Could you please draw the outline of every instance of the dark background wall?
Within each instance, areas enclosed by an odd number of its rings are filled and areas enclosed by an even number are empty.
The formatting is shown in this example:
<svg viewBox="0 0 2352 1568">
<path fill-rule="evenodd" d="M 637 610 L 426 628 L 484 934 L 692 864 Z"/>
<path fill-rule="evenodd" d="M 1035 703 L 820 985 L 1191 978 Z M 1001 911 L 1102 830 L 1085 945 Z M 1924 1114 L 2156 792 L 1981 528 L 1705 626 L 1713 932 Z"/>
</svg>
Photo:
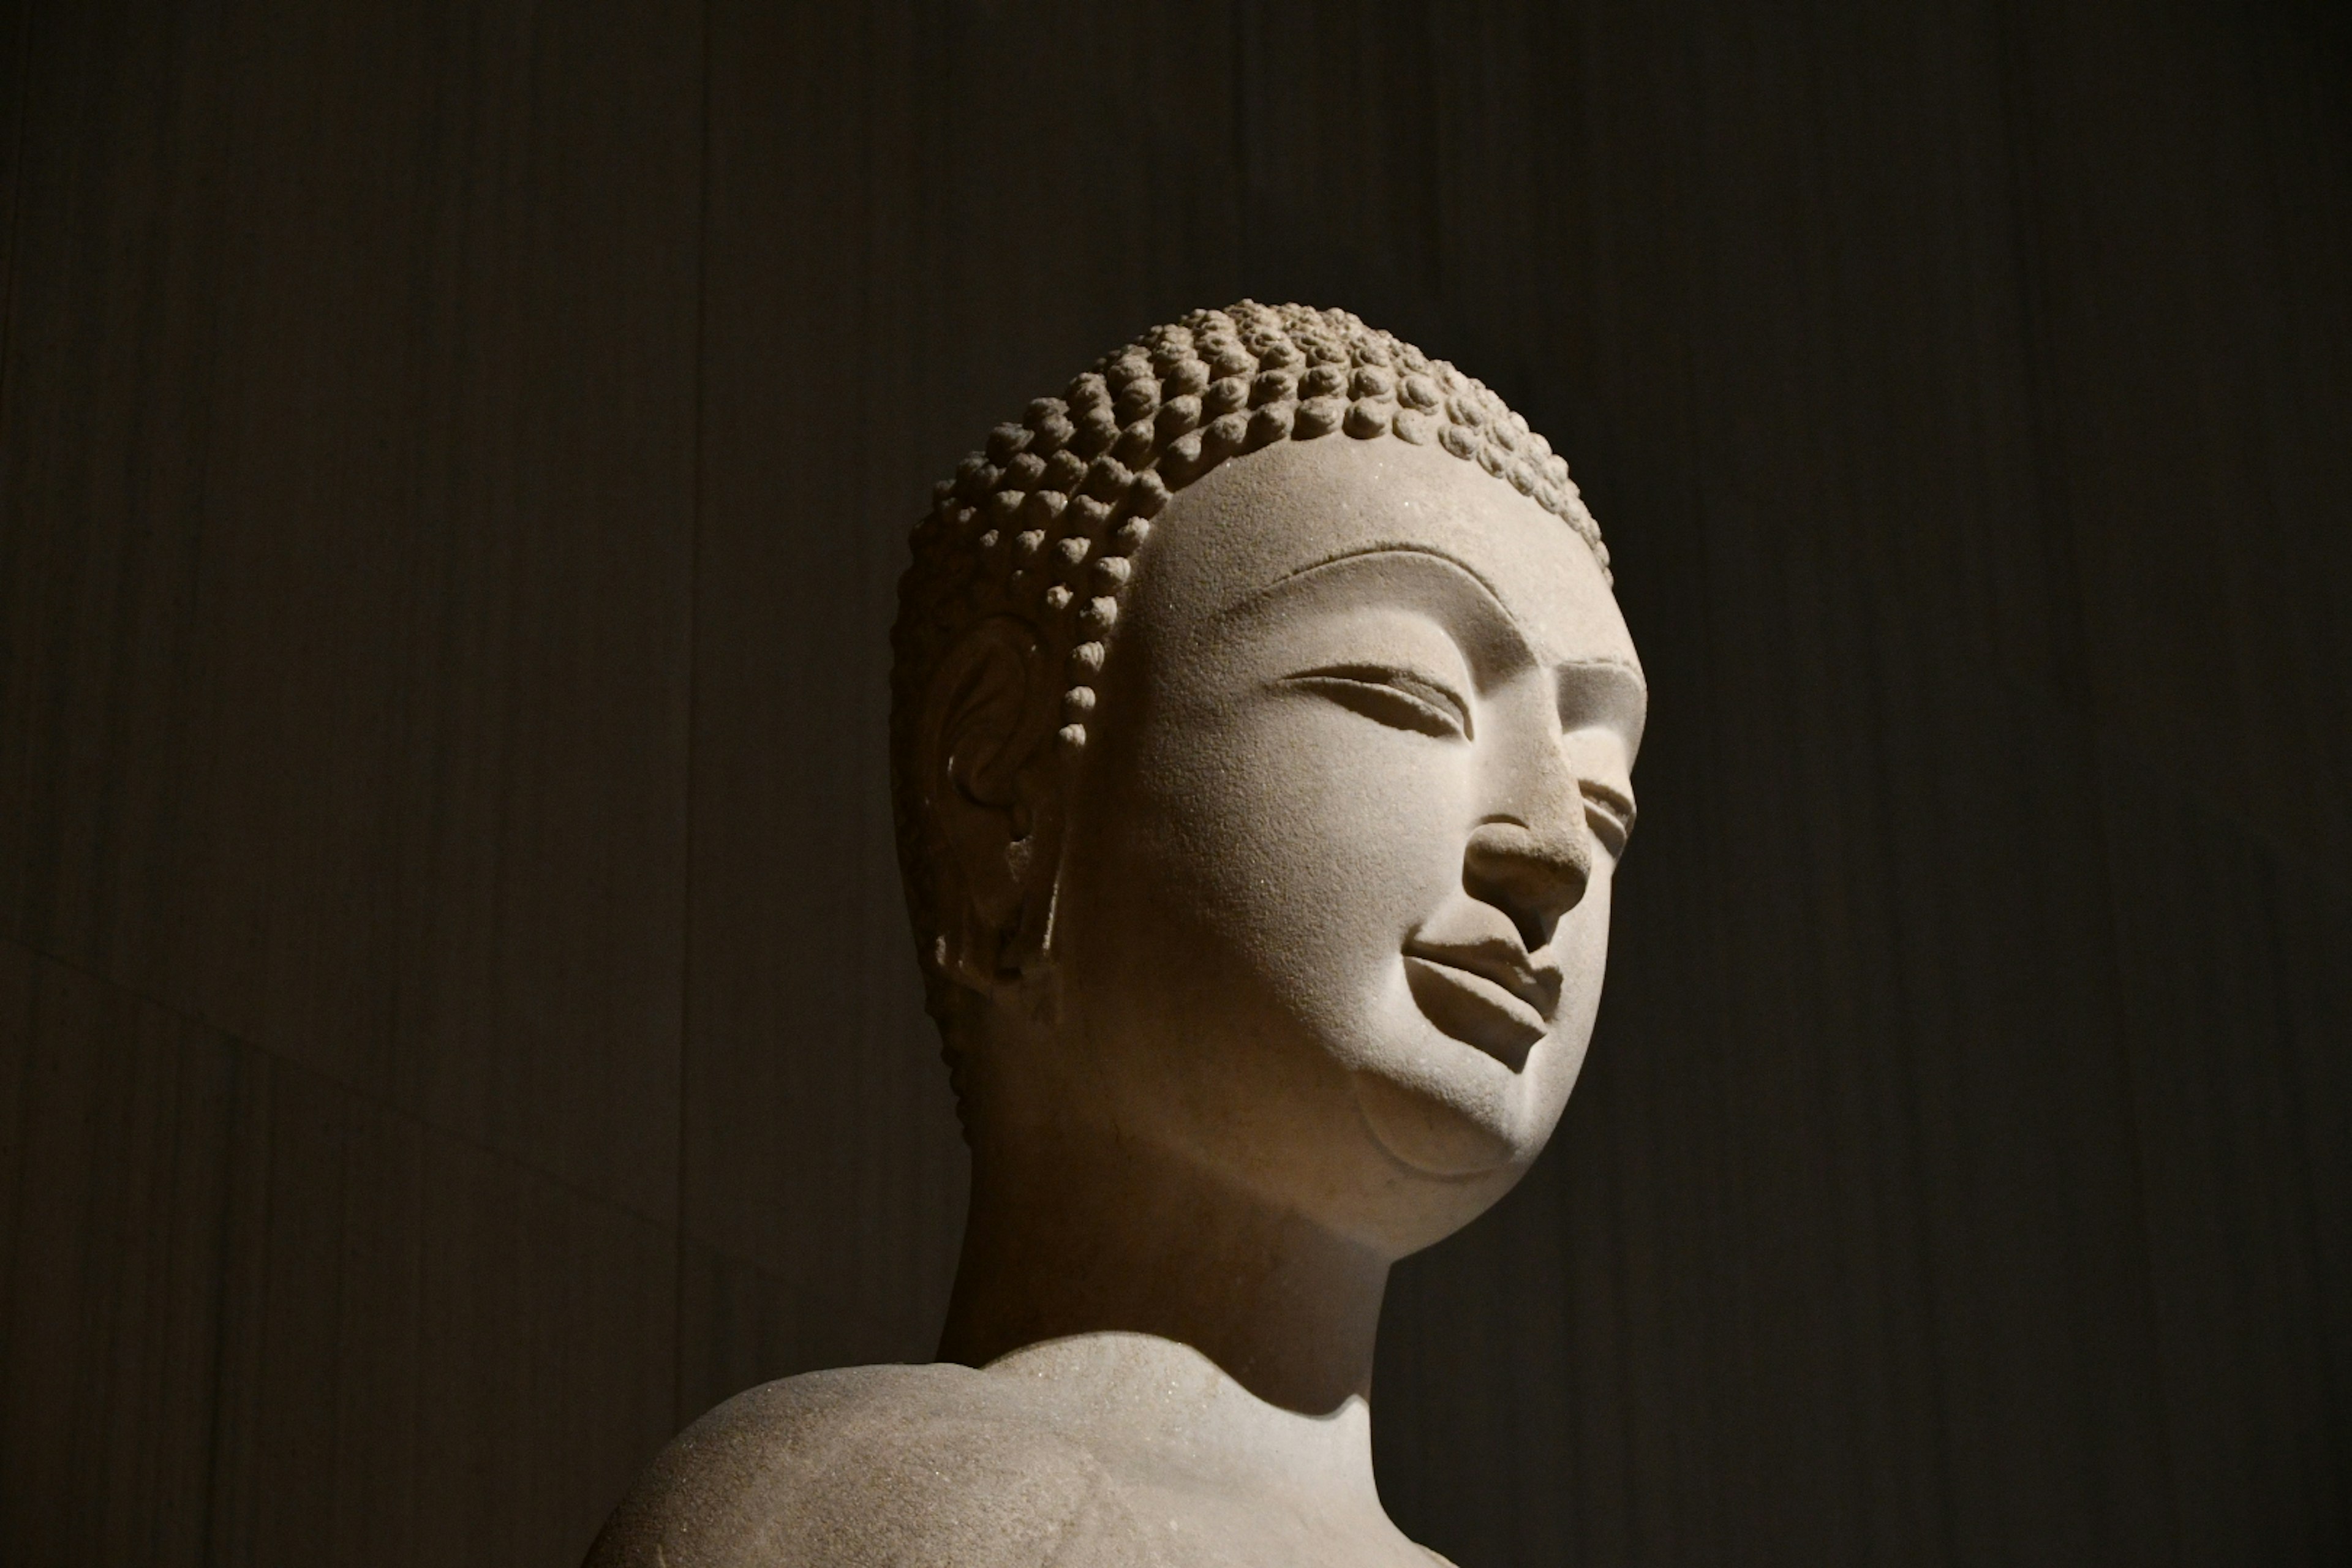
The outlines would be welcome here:
<svg viewBox="0 0 2352 1568">
<path fill-rule="evenodd" d="M 1655 694 L 1609 995 L 1588 1075 L 1546 1163 L 1495 1215 L 1399 1272 L 1376 1404 L 1383 1492 L 1399 1521 L 1470 1567 L 1578 1563 L 2328 1563 L 2352 1552 L 2352 42 L 2340 10 L 2210 0 L 1253 5 L 14 0 L 0 93 L 0 1555 L 12 1563 L 565 1563 L 670 1432 L 740 1385 L 838 1361 L 926 1357 L 950 1272 L 963 1168 L 898 906 L 884 792 L 885 635 L 906 524 L 986 426 L 1147 323 L 1243 295 L 1345 304 L 1489 379 L 1568 453 L 1609 533 Z"/>
</svg>

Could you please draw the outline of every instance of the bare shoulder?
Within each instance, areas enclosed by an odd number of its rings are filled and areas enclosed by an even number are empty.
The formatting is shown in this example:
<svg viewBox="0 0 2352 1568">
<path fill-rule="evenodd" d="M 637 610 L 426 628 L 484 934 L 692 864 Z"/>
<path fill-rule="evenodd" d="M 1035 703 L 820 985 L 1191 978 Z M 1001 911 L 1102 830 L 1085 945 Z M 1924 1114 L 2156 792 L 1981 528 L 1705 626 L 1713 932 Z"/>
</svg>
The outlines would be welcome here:
<svg viewBox="0 0 2352 1568">
<path fill-rule="evenodd" d="M 785 1379 L 748 1391 L 715 1408 L 672 1441 L 622 1501 L 589 1553 L 588 1568 L 828 1568 L 837 1565 L 930 1561 L 961 1565 L 1150 1563 L 1117 1489 L 1092 1454 L 1055 1434 L 1006 1382 L 957 1365 L 856 1367 Z"/>
</svg>

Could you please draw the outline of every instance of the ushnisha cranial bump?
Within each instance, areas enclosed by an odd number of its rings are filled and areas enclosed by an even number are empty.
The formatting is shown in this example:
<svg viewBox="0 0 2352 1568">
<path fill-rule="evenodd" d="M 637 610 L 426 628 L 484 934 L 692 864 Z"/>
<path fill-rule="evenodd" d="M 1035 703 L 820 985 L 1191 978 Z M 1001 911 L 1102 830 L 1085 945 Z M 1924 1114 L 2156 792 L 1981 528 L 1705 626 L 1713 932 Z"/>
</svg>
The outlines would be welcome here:
<svg viewBox="0 0 2352 1568">
<path fill-rule="evenodd" d="M 901 582 L 901 613 L 893 635 L 900 696 L 929 662 L 924 656 L 971 618 L 1005 610 L 1024 611 L 1042 631 L 1064 628 L 1069 677 L 1062 742 L 1082 748 L 1094 691 L 1136 554 L 1170 495 L 1230 458 L 1286 438 L 1306 440 L 1340 431 L 1360 440 L 1388 434 L 1473 461 L 1567 521 L 1591 544 L 1606 572 L 1607 552 L 1562 459 L 1485 384 L 1345 311 L 1245 301 L 1155 328 L 1074 379 L 1062 396 L 1033 400 L 1020 422 L 1002 425 L 936 489 L 932 513 L 912 532 L 913 563 Z"/>
<path fill-rule="evenodd" d="M 1028 625 L 1065 674 L 1057 742 L 1066 754 L 1082 752 L 1096 717 L 1097 679 L 1114 643 L 1122 600 L 1158 515 L 1174 493 L 1226 461 L 1285 439 L 1394 437 L 1469 460 L 1565 521 L 1591 548 L 1607 575 L 1608 553 L 1561 458 L 1486 385 L 1343 310 L 1244 301 L 1152 329 L 1074 379 L 1061 396 L 1034 399 L 1019 421 L 1000 425 L 936 491 L 931 513 L 914 529 L 894 635 L 892 745 L 898 839 L 916 927 L 937 1003 L 939 920 L 922 870 L 924 826 L 913 778 L 916 719 L 937 662 L 964 632 L 991 616 L 1011 616 Z"/>
</svg>

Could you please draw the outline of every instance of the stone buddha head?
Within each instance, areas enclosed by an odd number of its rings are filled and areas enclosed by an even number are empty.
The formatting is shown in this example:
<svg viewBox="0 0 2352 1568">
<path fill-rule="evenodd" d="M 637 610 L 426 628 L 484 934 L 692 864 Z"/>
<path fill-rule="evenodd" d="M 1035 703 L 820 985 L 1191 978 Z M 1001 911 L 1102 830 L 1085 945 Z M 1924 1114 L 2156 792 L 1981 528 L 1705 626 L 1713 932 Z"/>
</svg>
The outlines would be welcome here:
<svg viewBox="0 0 2352 1568">
<path fill-rule="evenodd" d="M 937 1363 L 815 1371 L 744 1392 L 702 1417 L 646 1471 L 591 1552 L 593 1568 L 852 1561 L 1431 1564 L 1381 1506 L 1370 1441 L 1372 1362 L 1390 1264 L 1465 1224 L 1511 1187 L 1545 1144 L 1580 1071 L 1601 986 L 1612 876 L 1633 817 L 1630 776 L 1646 698 L 1596 531 L 1559 458 L 1485 386 L 1345 313 L 1244 303 L 1152 331 L 1003 426 L 939 490 L 903 583 L 893 695 L 894 783 L 902 864 L 923 964 L 972 1151 L 971 1210 Z"/>
<path fill-rule="evenodd" d="M 895 635 L 893 762 L 901 863 L 929 989 L 975 1158 L 975 1225 L 997 1167 L 1027 1171 L 1032 1189 L 1095 1182 L 1128 1156 L 1389 1261 L 1455 1230 L 1508 1190 L 1545 1145 L 1580 1071 L 1601 990 L 1612 873 L 1634 818 L 1631 778 L 1646 694 L 1596 527 L 1559 456 L 1486 386 L 1345 312 L 1246 302 L 1150 331 L 1004 426 L 960 467 L 916 531 Z"/>
</svg>

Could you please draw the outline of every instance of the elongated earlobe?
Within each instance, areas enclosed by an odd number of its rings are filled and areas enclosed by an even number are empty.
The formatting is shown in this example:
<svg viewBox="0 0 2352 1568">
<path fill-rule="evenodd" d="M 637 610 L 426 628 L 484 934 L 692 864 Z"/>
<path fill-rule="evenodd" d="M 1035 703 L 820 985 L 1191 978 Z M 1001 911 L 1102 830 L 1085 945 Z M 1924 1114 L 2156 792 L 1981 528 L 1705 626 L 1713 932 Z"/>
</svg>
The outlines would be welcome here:
<svg viewBox="0 0 2352 1568">
<path fill-rule="evenodd" d="M 1053 780 L 1039 776 L 1059 767 L 1053 743 L 1061 687 L 1034 629 L 1016 618 L 999 616 L 974 626 L 939 663 L 924 710 L 923 783 L 926 806 L 944 853 L 936 887 L 942 918 L 938 954 L 942 969 L 966 986 L 996 994 L 1041 963 L 1050 943 L 1051 912 L 1058 874 L 1059 808 Z"/>
</svg>

